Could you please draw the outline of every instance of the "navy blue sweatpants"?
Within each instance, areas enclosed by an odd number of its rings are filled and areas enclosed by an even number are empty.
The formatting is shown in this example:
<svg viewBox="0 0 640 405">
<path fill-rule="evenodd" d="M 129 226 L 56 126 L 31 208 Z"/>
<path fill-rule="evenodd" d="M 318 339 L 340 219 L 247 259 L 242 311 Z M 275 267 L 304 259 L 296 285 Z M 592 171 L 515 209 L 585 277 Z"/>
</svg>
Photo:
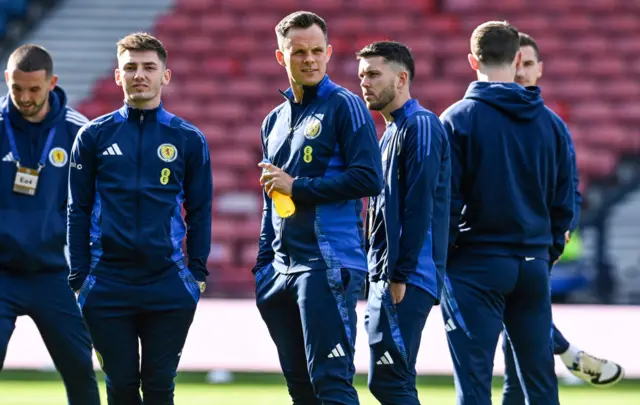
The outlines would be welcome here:
<svg viewBox="0 0 640 405">
<path fill-rule="evenodd" d="M 558 405 L 559 401 L 550 330 L 552 325 L 548 262 L 542 259 L 463 254 L 458 250 L 451 255 L 448 265 L 442 309 L 449 346 L 453 362 L 458 405 L 491 405 L 491 386 L 494 358 L 500 333 L 504 328 L 513 346 L 527 394 L 529 405 Z"/>
<path fill-rule="evenodd" d="M 67 393 L 69 405 L 99 405 L 100 401 L 98 388 L 93 367 L 91 341 L 72 291 L 68 284 L 66 271 L 22 276 L 0 271 L 0 371 L 4 362 L 9 341 L 15 327 L 16 317 L 25 315 L 31 317 L 39 331 L 56 367 L 63 379 Z"/>
<path fill-rule="evenodd" d="M 356 335 L 356 303 L 361 291 L 366 272 L 346 269 L 315 270 L 287 275 L 277 272 L 270 264 L 256 272 L 256 296 L 257 306 L 277 349 L 282 370 L 294 405 L 358 405 L 360 400 L 352 383 L 355 372 L 354 359 L 354 350 Z"/>
<path fill-rule="evenodd" d="M 518 366 L 515 361 L 512 346 L 506 334 L 503 335 L 503 350 L 505 361 L 505 379 L 503 393 L 503 405 L 525 405 L 525 396 L 518 375 Z M 569 349 L 570 344 L 564 337 L 554 324 L 551 331 L 553 340 L 553 350 L 555 355 L 559 355 L 565 352 Z"/>
<path fill-rule="evenodd" d="M 434 298 L 424 290 L 413 285 L 407 285 L 404 299 L 398 304 L 393 304 L 387 281 L 379 281 L 371 284 L 368 300 L 365 321 L 369 339 L 370 351 L 369 388 L 372 393 L 382 405 L 420 405 L 416 385 L 416 372 L 415 367 L 423 330 L 429 313 L 435 302 Z"/>
<path fill-rule="evenodd" d="M 153 283 L 141 285 L 123 284 L 102 277 L 88 276 L 80 291 L 78 300 L 90 331 L 101 366 L 106 375 L 108 405 L 139 405 L 143 403 L 147 405 L 174 405 L 174 382 L 181 352 L 194 316 L 200 292 L 196 281 L 187 268 L 173 273 Z M 142 389 L 143 401 L 140 395 L 140 385 Z"/>
</svg>

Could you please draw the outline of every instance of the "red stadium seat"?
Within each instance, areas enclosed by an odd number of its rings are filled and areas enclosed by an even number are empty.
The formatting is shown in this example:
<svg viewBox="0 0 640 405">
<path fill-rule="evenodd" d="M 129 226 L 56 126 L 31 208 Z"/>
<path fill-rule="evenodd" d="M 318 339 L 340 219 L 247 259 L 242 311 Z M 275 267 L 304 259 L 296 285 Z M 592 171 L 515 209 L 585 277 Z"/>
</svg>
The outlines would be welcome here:
<svg viewBox="0 0 640 405">
<path fill-rule="evenodd" d="M 278 64 L 275 57 L 275 49 L 267 52 L 262 52 L 257 53 L 247 60 L 243 60 L 239 67 L 241 70 L 244 77 L 249 76 L 258 75 L 262 78 L 268 79 L 279 79 L 283 81 L 285 74 L 286 76 L 285 68 Z M 272 82 L 272 80 L 268 80 L 268 84 Z"/>
<path fill-rule="evenodd" d="M 536 38 L 540 34 L 544 34 L 550 27 L 552 23 L 549 18 L 543 15 L 528 15 L 527 17 L 517 21 L 513 22 L 516 26 L 519 31 L 526 33 Z"/>
<path fill-rule="evenodd" d="M 580 173 L 593 178 L 604 177 L 612 173 L 615 167 L 616 161 L 616 155 L 610 152 L 594 149 L 582 149 L 579 154 L 576 154 L 577 165 Z"/>
<path fill-rule="evenodd" d="M 205 12 L 200 13 L 193 17 L 192 24 L 197 21 L 200 32 L 212 40 L 218 40 L 222 36 L 233 33 L 234 31 L 238 29 L 238 20 L 236 16 L 232 14 L 216 11 L 218 12 L 209 12 L 205 11 Z"/>
<path fill-rule="evenodd" d="M 181 35 L 189 31 L 193 24 L 191 18 L 185 14 L 165 14 L 159 18 L 154 28 L 154 33 L 164 40 L 167 37 L 176 36 Z"/>
<path fill-rule="evenodd" d="M 217 196 L 218 192 L 223 192 L 228 191 L 237 190 L 237 174 L 229 170 L 218 169 L 213 171 L 214 192 Z M 211 153 L 211 158 L 216 160 L 217 156 L 217 151 L 214 149 Z"/>
<path fill-rule="evenodd" d="M 255 148 L 261 150 L 261 127 L 260 123 L 255 123 L 257 124 L 241 125 L 231 128 L 231 136 L 235 142 L 246 147 Z"/>
<path fill-rule="evenodd" d="M 627 131 L 623 127 L 607 124 L 601 124 L 590 127 L 585 131 L 584 136 L 585 141 L 589 143 L 593 147 L 602 150 L 610 150 L 616 152 L 625 149 L 628 136 Z"/>
<path fill-rule="evenodd" d="M 629 78 L 610 78 L 599 85 L 599 93 L 601 96 L 614 102 L 626 102 L 630 100 L 640 100 L 640 83 L 636 80 Z"/>
<path fill-rule="evenodd" d="M 229 265 L 233 263 L 233 251 L 232 247 L 228 244 L 224 243 L 212 243 L 211 250 L 208 261 L 210 263 L 214 266 L 224 266 Z"/>
<path fill-rule="evenodd" d="M 346 16 L 331 19 L 331 31 L 337 35 L 353 36 L 359 33 L 365 32 L 373 28 L 370 22 L 366 17 L 362 16 L 344 15 Z"/>
<path fill-rule="evenodd" d="M 200 107 L 200 113 L 205 114 L 206 113 L 211 121 L 222 123 L 226 125 L 237 122 L 247 116 L 250 113 L 244 105 L 237 101 L 232 101 L 226 102 L 222 99 L 216 98 L 215 94 L 211 94 L 211 100 L 216 100 L 216 102 L 211 102 L 206 105 Z"/>
<path fill-rule="evenodd" d="M 585 55 L 594 57 L 594 60 L 601 57 L 608 52 L 611 47 L 611 43 L 608 39 L 601 36 L 586 36 L 584 37 L 578 37 L 573 41 L 571 41 L 571 52 L 575 55 Z"/>
<path fill-rule="evenodd" d="M 626 72 L 626 63 L 620 59 L 608 58 L 595 58 L 585 65 L 585 66 L 591 77 L 595 79 L 610 79 L 623 77 Z"/>
<path fill-rule="evenodd" d="M 214 8 L 216 1 L 208 0 L 177 0 L 175 5 L 176 9 L 176 14 L 189 14 L 196 15 L 201 14 L 210 10 Z"/>
<path fill-rule="evenodd" d="M 232 242 L 236 240 L 237 233 L 235 232 L 236 226 L 234 222 L 217 218 L 212 218 L 212 239 L 216 241 Z"/>
<path fill-rule="evenodd" d="M 203 64 L 204 73 L 211 76 L 210 78 L 233 76 L 237 75 L 240 70 L 240 63 L 237 59 L 220 55 L 215 55 L 204 59 Z"/>
<path fill-rule="evenodd" d="M 418 24 L 421 25 L 421 32 L 425 35 L 437 36 L 438 38 L 459 33 L 460 23 L 460 19 L 457 15 L 449 14 L 444 14 L 440 15 L 432 15 L 421 18 Z"/>
<path fill-rule="evenodd" d="M 212 164 L 214 168 L 232 170 L 247 167 L 250 165 L 256 165 L 258 161 L 256 159 L 254 154 L 245 149 L 231 148 L 226 149 L 219 149 L 215 151 L 215 159 L 212 159 Z"/>
<path fill-rule="evenodd" d="M 587 15 L 578 13 L 568 13 L 564 15 L 560 15 L 556 16 L 562 23 L 556 25 L 555 30 L 559 33 L 584 34 L 590 33 L 594 23 L 591 18 Z M 581 38 L 576 38 L 577 41 Z"/>
<path fill-rule="evenodd" d="M 393 5 L 394 9 L 406 11 L 420 18 L 424 17 L 435 12 L 436 8 L 436 3 L 440 0 L 394 0 Z"/>
<path fill-rule="evenodd" d="M 613 109 L 606 103 L 595 101 L 588 101 L 583 103 L 577 104 L 572 108 L 572 118 L 584 122 L 602 122 L 610 119 Z"/>
<path fill-rule="evenodd" d="M 454 58 L 465 60 L 467 59 L 467 55 L 470 51 L 469 36 L 453 36 L 451 37 L 445 37 L 441 38 L 438 42 L 438 46 L 434 50 L 434 54 L 441 56 L 441 57 Z"/>
<path fill-rule="evenodd" d="M 258 247 L 257 243 L 249 243 L 244 245 L 242 251 L 242 256 L 241 263 L 249 268 L 250 268 L 255 264 L 258 252 Z"/>
<path fill-rule="evenodd" d="M 324 0 L 313 3 L 313 9 L 317 11 L 320 15 L 326 15 L 331 16 L 339 14 L 343 11 L 345 6 L 348 4 L 348 0 Z M 332 19 L 328 19 L 327 23 L 332 26 Z"/>
<path fill-rule="evenodd" d="M 617 0 L 590 0 L 586 2 L 578 0 L 571 0 L 571 3 L 574 9 L 584 10 L 596 15 L 607 12 L 617 9 L 621 2 Z"/>
<path fill-rule="evenodd" d="M 243 32 L 247 34 L 256 34 L 270 37 L 275 40 L 276 36 L 274 28 L 278 21 L 284 17 L 283 15 L 275 13 L 264 12 L 262 13 L 250 13 L 243 16 L 239 25 L 236 21 L 236 28 L 242 29 Z"/>
</svg>

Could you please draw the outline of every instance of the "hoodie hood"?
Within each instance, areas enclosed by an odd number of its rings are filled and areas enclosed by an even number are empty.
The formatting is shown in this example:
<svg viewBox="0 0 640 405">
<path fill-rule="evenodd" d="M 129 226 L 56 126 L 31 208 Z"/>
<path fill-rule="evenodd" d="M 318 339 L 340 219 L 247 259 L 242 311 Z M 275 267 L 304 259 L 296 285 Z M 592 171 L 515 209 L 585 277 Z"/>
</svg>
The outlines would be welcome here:
<svg viewBox="0 0 640 405">
<path fill-rule="evenodd" d="M 513 118 L 519 120 L 532 120 L 538 116 L 544 109 L 544 103 L 540 93 L 539 87 L 532 86 L 526 88 L 516 83 L 490 82 L 483 82 L 475 81 L 470 84 L 463 98 L 481 101 L 503 112 Z"/>
<path fill-rule="evenodd" d="M 40 130 L 47 130 L 54 126 L 59 120 L 64 119 L 67 100 L 66 94 L 60 87 L 56 86 L 49 94 L 50 111 L 42 122 L 35 124 Z M 2 103 L 3 111 L 8 105 L 9 115 L 12 126 L 24 132 L 28 133 L 30 132 L 29 127 L 35 125 L 22 117 L 19 111 L 11 101 L 10 95 L 8 93 Z"/>
</svg>

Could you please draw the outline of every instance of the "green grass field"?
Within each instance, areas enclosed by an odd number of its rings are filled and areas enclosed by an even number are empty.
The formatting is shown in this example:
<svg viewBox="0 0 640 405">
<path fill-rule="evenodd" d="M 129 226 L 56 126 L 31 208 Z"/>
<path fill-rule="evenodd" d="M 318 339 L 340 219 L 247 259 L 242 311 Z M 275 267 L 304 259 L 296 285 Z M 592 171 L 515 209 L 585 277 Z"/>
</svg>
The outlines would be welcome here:
<svg viewBox="0 0 640 405">
<path fill-rule="evenodd" d="M 285 405 L 291 403 L 281 378 L 273 375 L 249 374 L 237 376 L 234 382 L 229 384 L 205 384 L 203 374 L 185 374 L 178 376 L 176 394 L 176 405 Z M 5 405 L 67 405 L 64 387 L 54 374 L 33 372 L 21 373 L 0 373 L 0 404 Z M 561 386 L 561 405 L 640 405 L 640 381 L 624 381 L 617 386 L 609 389 L 598 389 L 586 386 Z M 452 378 L 448 377 L 421 378 L 419 388 L 422 403 L 426 405 L 455 405 L 455 395 Z M 360 375 L 357 380 L 362 405 L 373 405 L 378 404 L 367 391 L 364 378 Z M 497 379 L 494 389 L 494 404 L 500 404 L 501 393 L 500 388 L 501 380 Z M 104 384 L 101 378 L 100 388 L 104 399 Z"/>
</svg>

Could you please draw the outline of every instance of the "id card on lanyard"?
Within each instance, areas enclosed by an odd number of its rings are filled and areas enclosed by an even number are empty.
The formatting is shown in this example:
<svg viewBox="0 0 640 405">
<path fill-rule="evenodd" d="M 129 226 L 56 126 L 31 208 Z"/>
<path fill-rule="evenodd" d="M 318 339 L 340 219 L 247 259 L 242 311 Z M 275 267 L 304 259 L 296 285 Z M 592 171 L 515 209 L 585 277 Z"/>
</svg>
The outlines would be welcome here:
<svg viewBox="0 0 640 405">
<path fill-rule="evenodd" d="M 30 168 L 21 166 L 20 159 L 15 140 L 14 132 L 9 119 L 9 115 L 5 109 L 4 116 L 5 129 L 13 157 L 16 163 L 17 170 L 14 182 L 13 191 L 19 194 L 34 196 L 36 193 L 40 172 L 45 165 L 47 157 L 51 149 L 55 133 L 55 126 L 49 130 L 46 142 L 37 168 Z"/>
</svg>

